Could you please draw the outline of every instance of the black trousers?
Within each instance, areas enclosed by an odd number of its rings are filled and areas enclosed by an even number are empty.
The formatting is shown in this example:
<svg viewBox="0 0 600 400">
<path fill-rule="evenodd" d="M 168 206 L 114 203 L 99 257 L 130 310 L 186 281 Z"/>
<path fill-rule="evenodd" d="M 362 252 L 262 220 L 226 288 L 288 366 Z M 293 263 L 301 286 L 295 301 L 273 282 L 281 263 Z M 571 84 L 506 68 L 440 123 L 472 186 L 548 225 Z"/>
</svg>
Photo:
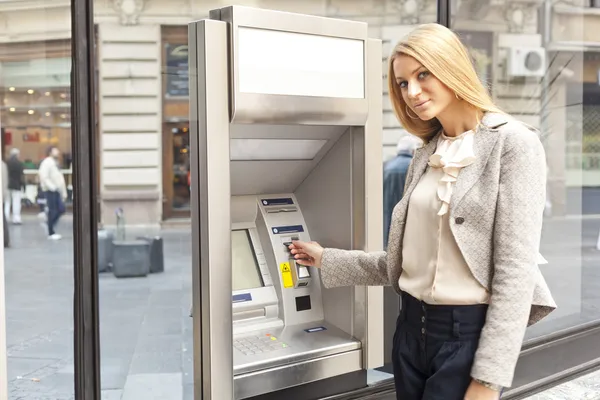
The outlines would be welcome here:
<svg viewBox="0 0 600 400">
<path fill-rule="evenodd" d="M 393 341 L 393 352 L 392 357 L 397 400 L 462 400 L 471 381 L 470 372 L 487 311 L 487 305 L 467 305 L 461 306 L 439 305 L 430 305 L 418 300 L 406 293 L 402 294 L 402 309 L 398 318 L 396 330 Z"/>
<path fill-rule="evenodd" d="M 64 212 L 64 204 L 60 204 L 62 203 L 60 192 L 46 191 L 44 195 L 46 199 L 46 204 L 48 208 L 47 224 L 48 226 L 48 235 L 52 235 L 55 233 L 54 229 L 58 221 Z"/>
</svg>

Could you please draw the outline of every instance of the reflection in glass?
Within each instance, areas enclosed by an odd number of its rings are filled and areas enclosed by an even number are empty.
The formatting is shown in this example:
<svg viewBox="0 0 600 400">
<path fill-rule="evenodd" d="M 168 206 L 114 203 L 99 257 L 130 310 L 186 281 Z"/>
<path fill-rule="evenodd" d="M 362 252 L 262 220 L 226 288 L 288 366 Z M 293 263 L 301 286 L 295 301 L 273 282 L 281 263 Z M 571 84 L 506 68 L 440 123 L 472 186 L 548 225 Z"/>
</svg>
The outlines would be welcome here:
<svg viewBox="0 0 600 400">
<path fill-rule="evenodd" d="M 39 4 L 39 10 L 32 12 L 15 3 L 3 5 L 0 17 L 6 21 L 22 21 L 17 24 L 4 24 L 0 30 L 4 39 L 0 45 L 0 129 L 2 158 L 8 171 L 8 182 L 4 182 L 3 204 L 5 229 L 4 276 L 5 282 L 8 373 L 8 382 L 0 382 L 0 387 L 8 388 L 9 398 L 36 399 L 42 397 L 56 399 L 71 399 L 74 395 L 73 337 L 73 219 L 71 209 L 73 195 L 71 183 L 71 102 L 70 98 L 71 46 L 69 29 L 70 9 L 68 2 L 58 6 L 49 2 Z M 54 199 L 50 207 L 57 206 L 66 210 L 55 226 L 55 235 L 50 235 L 47 220 L 55 215 L 49 212 L 47 198 Z M 46 159 L 45 164 L 55 173 L 52 178 L 57 187 L 47 186 L 40 177 L 40 165 Z M 49 147 L 56 147 L 55 158 L 47 158 Z"/>
<path fill-rule="evenodd" d="M 172 179 L 173 194 L 172 205 L 172 210 L 184 210 L 189 211 L 190 201 L 190 165 L 189 128 L 186 126 L 181 128 L 177 127 L 173 127 L 170 134 L 173 152 Z"/>
<path fill-rule="evenodd" d="M 527 5 L 506 1 L 493 3 L 483 2 L 480 7 L 471 8 L 463 1 L 453 12 L 452 26 L 460 35 L 462 40 L 473 52 L 473 60 L 499 106 L 522 121 L 540 130 L 540 137 L 546 150 L 548 174 L 547 187 L 547 201 L 540 253 L 550 262 L 540 267 L 559 308 L 545 319 L 528 330 L 526 338 L 534 338 L 600 319 L 600 298 L 596 295 L 600 277 L 595 271 L 600 258 L 600 252 L 596 247 L 600 229 L 600 221 L 594 215 L 600 213 L 599 191 L 600 175 L 600 93 L 598 82 L 599 57 L 581 45 L 597 30 L 594 24 L 583 24 L 584 16 L 593 12 L 590 2 L 550 2 L 553 4 Z M 571 3 L 581 6 L 575 13 Z M 502 13 L 505 19 L 497 18 L 498 13 Z"/>
<path fill-rule="evenodd" d="M 235 230 L 231 232 L 232 240 L 232 287 L 233 291 L 262 287 L 263 283 L 255 253 L 248 230 Z"/>
</svg>

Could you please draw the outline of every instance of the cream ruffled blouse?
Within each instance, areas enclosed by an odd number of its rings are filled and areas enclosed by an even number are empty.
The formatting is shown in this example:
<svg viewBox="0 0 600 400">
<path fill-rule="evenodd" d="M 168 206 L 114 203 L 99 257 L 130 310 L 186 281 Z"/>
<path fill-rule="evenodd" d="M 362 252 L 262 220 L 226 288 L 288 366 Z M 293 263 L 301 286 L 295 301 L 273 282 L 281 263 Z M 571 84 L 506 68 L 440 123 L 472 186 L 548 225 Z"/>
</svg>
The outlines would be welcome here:
<svg viewBox="0 0 600 400">
<path fill-rule="evenodd" d="M 470 130 L 458 136 L 454 137 L 448 137 L 442 132 L 438 139 L 437 148 L 434 154 L 430 156 L 428 164 L 434 168 L 442 168 L 444 174 L 438 184 L 437 194 L 442 203 L 438 215 L 441 216 L 447 213 L 454 186 L 456 182 L 461 169 L 473 163 L 476 159 L 473 150 L 473 140 L 474 132 Z"/>
<path fill-rule="evenodd" d="M 456 137 L 451 137 L 447 136 L 442 132 L 439 137 L 436 150 L 434 154 L 430 156 L 428 166 L 435 168 L 442 168 L 444 174 L 438 183 L 437 194 L 442 203 L 438 213 L 439 217 L 445 215 L 448 211 L 453 189 L 461 169 L 473 163 L 476 159 L 473 148 L 474 146 L 474 130 L 469 130 Z M 538 251 L 537 260 L 537 264 L 547 264 L 548 262 Z"/>
</svg>

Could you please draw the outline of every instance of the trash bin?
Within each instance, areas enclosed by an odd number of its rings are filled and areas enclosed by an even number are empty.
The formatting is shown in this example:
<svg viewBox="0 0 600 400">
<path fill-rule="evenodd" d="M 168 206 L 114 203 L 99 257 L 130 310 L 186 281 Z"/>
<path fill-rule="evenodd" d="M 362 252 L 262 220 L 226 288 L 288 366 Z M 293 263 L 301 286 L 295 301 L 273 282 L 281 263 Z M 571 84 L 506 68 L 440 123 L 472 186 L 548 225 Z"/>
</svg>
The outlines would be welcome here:
<svg viewBox="0 0 600 400">
<path fill-rule="evenodd" d="M 114 236 L 112 232 L 102 229 L 98 231 L 98 269 L 100 273 L 105 272 L 109 272 L 112 267 L 113 257 L 113 246 Z"/>
<path fill-rule="evenodd" d="M 159 236 L 141 236 L 136 238 L 139 240 L 144 240 L 149 243 L 150 249 L 150 273 L 159 273 L 164 272 L 164 260 L 163 239 Z"/>
<path fill-rule="evenodd" d="M 113 241 L 113 273 L 117 278 L 130 277 L 140 277 L 147 276 L 150 270 L 150 246 L 148 242 L 144 240 L 133 240 L 129 241 Z"/>
</svg>

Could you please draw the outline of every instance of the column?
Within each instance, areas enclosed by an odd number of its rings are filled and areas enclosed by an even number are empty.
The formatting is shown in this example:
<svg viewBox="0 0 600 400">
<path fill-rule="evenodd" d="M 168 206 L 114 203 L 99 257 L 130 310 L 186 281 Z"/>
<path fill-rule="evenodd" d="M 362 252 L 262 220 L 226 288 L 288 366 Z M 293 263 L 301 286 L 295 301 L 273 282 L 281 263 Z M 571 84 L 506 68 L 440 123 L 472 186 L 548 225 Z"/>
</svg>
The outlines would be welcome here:
<svg viewBox="0 0 600 400">
<path fill-rule="evenodd" d="M 101 163 L 100 190 L 102 223 L 109 226 L 116 224 L 115 209 L 123 208 L 127 225 L 148 226 L 158 226 L 162 218 L 161 139 L 162 123 L 161 36 L 160 25 L 143 25 L 127 26 L 118 24 L 107 23 L 98 25 L 98 58 L 99 78 L 98 82 Z"/>
</svg>

